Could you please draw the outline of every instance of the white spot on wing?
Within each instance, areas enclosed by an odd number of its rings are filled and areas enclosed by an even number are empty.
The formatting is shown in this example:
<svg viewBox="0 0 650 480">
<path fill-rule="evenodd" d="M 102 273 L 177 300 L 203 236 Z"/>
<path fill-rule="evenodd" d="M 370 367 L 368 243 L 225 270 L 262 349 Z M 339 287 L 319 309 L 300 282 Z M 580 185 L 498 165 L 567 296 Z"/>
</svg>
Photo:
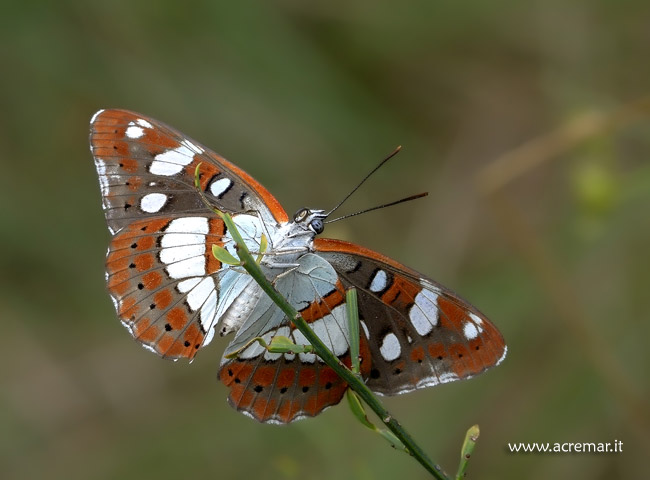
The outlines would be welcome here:
<svg viewBox="0 0 650 480">
<path fill-rule="evenodd" d="M 458 376 L 455 373 L 449 372 L 445 373 L 443 373 L 439 375 L 439 382 L 442 383 L 446 383 L 458 380 Z"/>
<path fill-rule="evenodd" d="M 438 294 L 424 288 L 415 296 L 415 302 L 412 306 L 409 312 L 409 316 L 413 325 L 418 333 L 423 336 L 427 334 L 438 324 L 439 314 L 437 303 Z"/>
<path fill-rule="evenodd" d="M 142 137 L 144 135 L 144 131 L 142 127 L 136 126 L 131 122 L 125 132 L 125 133 L 128 138 L 135 139 Z"/>
<path fill-rule="evenodd" d="M 213 182 L 210 186 L 210 191 L 214 196 L 218 197 L 224 193 L 232 184 L 231 180 L 227 178 L 222 178 Z"/>
<path fill-rule="evenodd" d="M 167 271 L 169 276 L 174 279 L 205 275 L 205 261 L 202 255 L 201 257 L 197 257 L 188 259 L 171 264 L 167 266 Z"/>
<path fill-rule="evenodd" d="M 160 193 L 151 193 L 144 196 L 141 200 L 140 206 L 142 210 L 148 213 L 154 213 L 160 211 L 167 201 L 167 195 Z"/>
<path fill-rule="evenodd" d="M 197 285 L 189 292 L 186 299 L 189 306 L 194 312 L 202 308 L 208 297 L 215 289 L 215 285 L 214 280 L 210 277 L 206 277 Z"/>
<path fill-rule="evenodd" d="M 175 234 L 173 238 L 176 239 L 181 239 L 184 243 L 180 246 L 170 247 L 161 249 L 160 258 L 162 262 L 168 265 L 181 261 L 198 257 L 202 259 L 205 252 L 205 245 L 199 244 L 197 243 L 205 238 L 198 235 L 185 235 Z"/>
<path fill-rule="evenodd" d="M 483 324 L 483 320 L 478 316 L 475 314 L 470 312 L 469 314 L 471 318 L 476 324 L 481 325 Z"/>
<path fill-rule="evenodd" d="M 191 278 L 182 281 L 177 284 L 177 288 L 181 293 L 185 293 L 193 289 L 201 280 L 201 279 L 197 277 L 198 278 Z"/>
<path fill-rule="evenodd" d="M 360 320 L 360 323 L 362 327 L 366 337 L 368 340 L 370 337 L 368 328 L 366 324 L 363 320 Z"/>
<path fill-rule="evenodd" d="M 310 326 L 327 347 L 331 351 L 337 356 L 341 356 L 347 352 L 349 348 L 347 337 L 349 336 L 346 319 L 346 305 L 339 305 L 333 309 L 331 314 L 325 316 L 321 319 L 319 319 L 310 324 Z"/>
<path fill-rule="evenodd" d="M 168 150 L 155 156 L 149 170 L 152 174 L 168 176 L 174 175 L 182 171 L 184 167 L 191 163 L 198 147 L 185 140 L 184 140 L 178 148 Z"/>
<path fill-rule="evenodd" d="M 473 340 L 474 339 L 478 336 L 479 332 L 478 328 L 473 323 L 469 322 L 465 322 L 463 329 L 464 336 L 469 340 Z"/>
<path fill-rule="evenodd" d="M 200 317 L 200 321 L 203 328 L 209 335 L 211 339 L 214 334 L 213 321 L 214 323 L 216 309 L 218 298 L 217 293 L 215 289 L 213 289 L 206 300 L 201 310 Z M 208 343 L 205 340 L 204 345 Z"/>
<path fill-rule="evenodd" d="M 397 359 L 401 353 L 401 349 L 398 338 L 392 333 L 388 333 L 383 339 L 382 344 L 380 348 L 380 352 L 383 358 L 387 361 L 391 361 Z"/>
<path fill-rule="evenodd" d="M 205 275 L 205 236 L 209 229 L 208 220 L 204 217 L 184 217 L 172 221 L 168 226 L 161 240 L 160 260 L 167 265 L 167 271 L 170 277 L 175 279 Z"/>
<path fill-rule="evenodd" d="M 205 151 L 200 147 L 189 140 L 185 139 L 181 143 L 196 153 L 201 154 Z"/>
<path fill-rule="evenodd" d="M 96 167 L 97 171 L 100 176 L 105 176 L 106 174 L 106 165 L 103 159 L 96 158 Z"/>
<path fill-rule="evenodd" d="M 114 307 L 117 313 L 118 312 L 119 314 L 119 307 L 117 299 L 112 295 L 109 294 L 109 296 L 111 299 Z"/>
<path fill-rule="evenodd" d="M 496 363 L 495 365 L 499 365 L 506 357 L 507 353 L 507 346 L 504 346 L 504 351 L 502 355 Z"/>
<path fill-rule="evenodd" d="M 144 348 L 150 352 L 154 353 L 158 353 L 155 348 L 145 343 L 141 343 L 140 345 Z M 175 362 L 175 359 L 174 360 Z"/>
<path fill-rule="evenodd" d="M 90 121 L 91 124 L 93 124 L 98 116 L 106 110 L 102 109 L 101 109 L 96 112 L 95 113 L 92 117 Z"/>
<path fill-rule="evenodd" d="M 104 161 L 100 159 L 96 159 L 96 167 L 100 184 L 100 188 L 102 193 L 102 197 L 107 197 L 110 189 L 109 178 L 106 172 L 106 165 Z M 106 203 L 105 198 L 102 198 L 102 201 L 105 208 L 109 208 Z"/>
<path fill-rule="evenodd" d="M 206 333 L 202 343 L 202 346 L 208 345 L 211 341 L 213 338 L 215 333 L 215 329 L 211 328 L 205 329 L 205 325 L 204 328 L 206 331 Z M 203 321 L 202 324 L 203 326 Z"/>
<path fill-rule="evenodd" d="M 178 218 L 172 221 L 165 230 L 166 233 L 174 232 L 172 233 L 196 233 L 207 234 L 209 231 L 208 219 L 205 217 L 184 217 L 182 218 Z"/>
<path fill-rule="evenodd" d="M 136 123 L 142 127 L 147 128 L 153 128 L 152 124 L 150 123 L 146 120 L 140 118 L 136 120 Z"/>
<path fill-rule="evenodd" d="M 388 278 L 386 272 L 382 270 L 378 270 L 375 274 L 373 278 L 369 287 L 370 291 L 377 293 L 383 291 L 387 286 Z"/>
</svg>

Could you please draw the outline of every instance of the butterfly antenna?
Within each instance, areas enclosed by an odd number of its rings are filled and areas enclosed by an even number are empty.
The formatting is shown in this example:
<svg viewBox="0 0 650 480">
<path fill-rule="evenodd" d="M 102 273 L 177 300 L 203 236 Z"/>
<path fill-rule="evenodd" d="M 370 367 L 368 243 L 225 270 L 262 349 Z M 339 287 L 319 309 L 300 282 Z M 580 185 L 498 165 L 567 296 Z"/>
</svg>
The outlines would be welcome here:
<svg viewBox="0 0 650 480">
<path fill-rule="evenodd" d="M 330 223 L 338 221 L 347 218 L 358 215 L 375 210 L 395 205 L 427 196 L 429 192 L 424 192 L 419 194 L 414 195 L 395 201 L 370 208 L 354 213 L 346 215 L 330 220 L 325 221 L 324 223 Z"/>
<path fill-rule="evenodd" d="M 365 181 L 381 167 L 389 160 L 396 155 L 402 149 L 401 145 L 396 147 L 396 149 L 380 162 L 371 172 L 367 174 L 355 188 L 343 198 L 343 200 L 332 209 L 328 212 L 326 216 L 328 216 L 338 209 L 344 202 L 362 186 Z M 377 208 L 382 208 L 380 207 L 374 207 Z"/>
</svg>

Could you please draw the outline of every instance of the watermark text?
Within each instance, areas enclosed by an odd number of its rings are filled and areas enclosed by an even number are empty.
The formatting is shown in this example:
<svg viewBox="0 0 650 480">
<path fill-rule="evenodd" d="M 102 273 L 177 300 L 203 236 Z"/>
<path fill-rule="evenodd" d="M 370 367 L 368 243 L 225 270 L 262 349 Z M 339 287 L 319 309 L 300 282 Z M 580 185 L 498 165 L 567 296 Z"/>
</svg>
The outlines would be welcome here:
<svg viewBox="0 0 650 480">
<path fill-rule="evenodd" d="M 615 440 L 612 442 L 567 442 L 543 443 L 533 442 L 529 443 L 523 442 L 507 444 L 507 451 L 514 453 L 621 453 L 623 450 L 623 442 L 619 440 Z"/>
</svg>

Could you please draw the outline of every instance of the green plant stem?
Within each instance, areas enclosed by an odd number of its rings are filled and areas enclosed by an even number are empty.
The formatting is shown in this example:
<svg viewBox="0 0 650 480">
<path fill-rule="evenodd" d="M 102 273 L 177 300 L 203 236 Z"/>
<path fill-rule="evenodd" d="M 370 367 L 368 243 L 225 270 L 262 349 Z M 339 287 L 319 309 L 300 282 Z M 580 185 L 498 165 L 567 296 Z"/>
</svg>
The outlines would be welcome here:
<svg viewBox="0 0 650 480">
<path fill-rule="evenodd" d="M 281 309 L 313 346 L 318 356 L 342 378 L 376 414 L 386 426 L 403 444 L 417 461 L 438 480 L 449 480 L 440 467 L 434 464 L 401 425 L 386 409 L 360 378 L 356 377 L 325 345 L 296 310 L 277 291 L 265 276 L 246 246 L 234 223 L 229 215 L 217 212 L 224 221 L 235 242 L 239 258 L 242 261 L 242 265 L 264 291 Z"/>
<path fill-rule="evenodd" d="M 348 321 L 348 327 L 350 338 L 351 371 L 356 376 L 360 375 L 359 341 L 359 329 L 358 306 L 356 287 L 351 287 L 346 293 L 346 302 Z"/>
</svg>

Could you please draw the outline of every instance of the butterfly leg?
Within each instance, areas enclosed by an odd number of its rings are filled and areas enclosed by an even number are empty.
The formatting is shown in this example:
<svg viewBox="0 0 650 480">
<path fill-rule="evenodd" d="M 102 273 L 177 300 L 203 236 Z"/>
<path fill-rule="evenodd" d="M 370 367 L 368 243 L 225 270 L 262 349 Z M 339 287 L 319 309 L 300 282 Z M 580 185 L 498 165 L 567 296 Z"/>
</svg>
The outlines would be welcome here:
<svg viewBox="0 0 650 480">
<path fill-rule="evenodd" d="M 309 252 L 309 248 L 305 247 L 281 247 L 271 251 L 264 252 L 264 255 L 269 256 L 276 256 L 295 255 L 299 255 L 304 254 Z"/>
</svg>

